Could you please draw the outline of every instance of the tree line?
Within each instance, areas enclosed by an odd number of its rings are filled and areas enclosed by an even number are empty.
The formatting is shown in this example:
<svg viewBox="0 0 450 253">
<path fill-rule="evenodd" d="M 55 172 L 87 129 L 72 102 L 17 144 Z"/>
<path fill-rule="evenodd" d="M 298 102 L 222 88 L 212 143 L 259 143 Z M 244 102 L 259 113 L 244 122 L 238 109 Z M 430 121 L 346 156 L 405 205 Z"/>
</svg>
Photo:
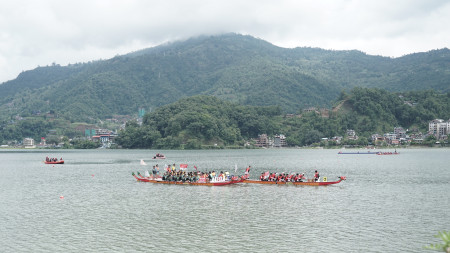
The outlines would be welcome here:
<svg viewBox="0 0 450 253">
<path fill-rule="evenodd" d="M 278 134 L 284 134 L 289 145 L 294 146 L 302 146 L 320 142 L 322 137 L 345 136 L 347 129 L 354 129 L 360 137 L 359 144 L 368 144 L 370 134 L 392 132 L 394 127 L 414 128 L 426 132 L 430 120 L 437 118 L 450 119 L 450 93 L 441 93 L 434 91 L 426 91 L 399 93 L 392 93 L 378 88 L 354 88 L 347 94 L 343 91 L 336 104 L 343 104 L 343 108 L 336 111 L 330 111 L 326 117 L 316 112 L 300 113 L 293 117 L 286 117 L 279 106 L 246 106 L 224 101 L 212 96 L 196 96 L 180 100 L 175 103 L 161 107 L 154 111 L 144 116 L 142 126 L 134 121 L 128 122 L 125 129 L 121 131 L 116 141 L 120 145 L 125 148 L 165 148 L 169 149 L 186 148 L 190 149 L 240 146 L 261 134 L 273 135 Z"/>
<path fill-rule="evenodd" d="M 213 96 L 200 95 L 181 99 L 174 103 L 162 106 L 144 116 L 140 126 L 135 120 L 129 121 L 116 139 L 116 143 L 124 148 L 190 149 L 211 148 L 225 148 L 242 147 L 260 134 L 275 135 L 284 133 L 289 146 L 302 146 L 320 142 L 323 137 L 344 136 L 347 129 L 354 129 L 360 137 L 359 144 L 366 144 L 372 133 L 381 133 L 392 132 L 396 126 L 427 132 L 429 121 L 438 118 L 446 120 L 450 119 L 450 92 L 443 93 L 430 90 L 393 93 L 378 88 L 355 88 L 347 93 L 343 91 L 335 102 L 339 110 L 330 110 L 327 116 L 314 112 L 305 113 L 301 111 L 288 118 L 280 106 L 249 106 L 222 100 Z M 72 138 L 83 136 L 83 132 L 77 132 L 69 122 L 58 117 L 49 119 L 44 116 L 30 116 L 20 119 L 0 120 L 0 143 L 5 144 L 13 139 L 19 141 L 26 137 L 31 137 L 38 142 L 41 137 L 47 137 L 47 142 L 58 143 L 60 135 Z M 76 140 L 77 147 L 97 147 Z M 49 135 L 50 129 L 54 133 Z"/>
</svg>

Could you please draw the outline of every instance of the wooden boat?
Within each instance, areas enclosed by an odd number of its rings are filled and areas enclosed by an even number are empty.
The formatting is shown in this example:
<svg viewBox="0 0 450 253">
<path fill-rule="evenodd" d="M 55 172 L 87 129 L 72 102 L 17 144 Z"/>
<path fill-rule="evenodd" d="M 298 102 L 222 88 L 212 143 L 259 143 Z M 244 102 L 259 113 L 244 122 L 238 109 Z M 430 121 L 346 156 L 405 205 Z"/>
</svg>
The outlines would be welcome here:
<svg viewBox="0 0 450 253">
<path fill-rule="evenodd" d="M 398 152 L 378 152 L 377 155 L 397 155 L 401 153 Z"/>
<path fill-rule="evenodd" d="M 64 160 L 59 160 L 57 161 L 44 161 L 45 164 L 64 164 Z"/>
<path fill-rule="evenodd" d="M 356 152 L 344 152 L 341 151 L 337 153 L 340 154 L 362 154 L 369 155 L 367 154 L 371 155 L 369 154 L 375 155 L 379 153 L 377 152 L 373 152 L 369 151 L 365 152 L 358 152 L 360 151 Z"/>
<path fill-rule="evenodd" d="M 296 185 L 315 186 L 324 186 L 328 185 L 337 184 L 344 180 L 346 180 L 346 177 L 342 176 L 337 178 L 339 178 L 339 180 L 338 181 L 314 182 L 315 181 L 309 182 L 295 182 L 269 181 L 253 180 L 247 179 L 243 181 L 243 183 L 262 184 L 269 184 L 288 185 Z"/>
<path fill-rule="evenodd" d="M 239 183 L 243 182 L 245 180 L 244 177 L 236 177 L 235 179 L 222 181 L 193 182 L 171 181 L 166 181 L 161 179 L 163 178 L 159 177 L 143 177 L 139 172 L 137 176 L 133 171 L 132 175 L 136 178 L 138 182 L 145 182 L 161 184 L 166 184 L 187 185 L 191 185 L 212 186 L 221 186 Z"/>
</svg>

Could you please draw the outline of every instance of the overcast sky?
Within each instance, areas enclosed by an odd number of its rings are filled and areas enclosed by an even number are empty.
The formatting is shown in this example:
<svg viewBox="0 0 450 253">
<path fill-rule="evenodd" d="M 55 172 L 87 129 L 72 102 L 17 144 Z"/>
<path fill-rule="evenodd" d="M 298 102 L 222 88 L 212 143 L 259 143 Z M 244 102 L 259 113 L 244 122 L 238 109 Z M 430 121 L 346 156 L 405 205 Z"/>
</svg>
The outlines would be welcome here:
<svg viewBox="0 0 450 253">
<path fill-rule="evenodd" d="M 204 34 L 215 34 L 231 32 L 251 35 L 262 39 L 281 47 L 318 47 L 326 49 L 342 50 L 357 49 L 372 55 L 396 57 L 416 52 L 421 52 L 448 47 L 450 42 L 450 1 L 446 0 L 252 0 L 226 0 L 222 1 L 206 0 L 72 0 L 0 0 L 0 83 L 16 78 L 20 72 L 55 63 L 61 65 L 109 58 L 141 49 L 156 46 L 162 43 Z"/>
</svg>

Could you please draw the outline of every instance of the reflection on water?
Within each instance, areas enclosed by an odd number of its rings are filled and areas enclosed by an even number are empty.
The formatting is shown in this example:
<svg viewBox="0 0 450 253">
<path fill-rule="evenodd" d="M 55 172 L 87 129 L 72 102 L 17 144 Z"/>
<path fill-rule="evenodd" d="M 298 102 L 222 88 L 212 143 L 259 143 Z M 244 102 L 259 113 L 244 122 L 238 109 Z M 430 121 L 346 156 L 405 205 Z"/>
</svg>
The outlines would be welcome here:
<svg viewBox="0 0 450 253">
<path fill-rule="evenodd" d="M 367 252 L 421 252 L 424 245 L 436 242 L 433 235 L 442 230 L 448 230 L 449 211 L 450 149 L 401 150 L 401 156 L 339 156 L 335 150 L 267 150 L 164 151 L 167 160 L 151 160 L 152 155 L 160 151 L 144 150 L 46 151 L 0 151 L 1 163 L 0 170 L 0 243 L 3 252 L 112 252 L 150 252 L 154 251 L 183 252 Z M 213 187 L 140 183 L 131 176 L 131 172 L 148 170 L 157 163 L 161 165 L 187 163 L 192 171 L 194 164 L 201 170 L 228 170 L 234 173 L 235 164 L 241 174 L 248 165 L 252 166 L 251 174 L 255 179 L 262 171 L 287 172 L 304 172 L 311 177 L 315 169 L 331 180 L 340 176 L 347 176 L 347 180 L 337 185 L 325 187 L 239 184 L 222 187 Z M 46 155 L 65 158 L 65 165 L 46 165 L 42 162 Z M 139 165 L 142 158 L 147 166 Z"/>
</svg>

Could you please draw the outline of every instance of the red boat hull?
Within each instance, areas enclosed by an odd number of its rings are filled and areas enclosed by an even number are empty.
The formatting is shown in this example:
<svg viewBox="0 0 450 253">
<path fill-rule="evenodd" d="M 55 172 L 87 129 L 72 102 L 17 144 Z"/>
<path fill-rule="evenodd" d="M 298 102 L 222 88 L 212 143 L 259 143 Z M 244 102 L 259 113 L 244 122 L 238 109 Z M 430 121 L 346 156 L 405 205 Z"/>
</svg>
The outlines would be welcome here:
<svg viewBox="0 0 450 253">
<path fill-rule="evenodd" d="M 269 184 L 288 185 L 296 185 L 315 186 L 324 186 L 328 185 L 337 184 L 344 180 L 342 179 L 341 179 L 337 181 L 323 182 L 288 182 L 270 181 L 250 180 L 244 180 L 243 183 L 262 184 Z"/>
<path fill-rule="evenodd" d="M 64 164 L 64 160 L 61 160 L 57 161 L 53 161 L 55 162 L 48 161 L 44 161 L 45 164 Z"/>
<path fill-rule="evenodd" d="M 210 186 L 221 186 L 233 184 L 240 183 L 244 181 L 243 179 L 227 181 L 219 182 L 207 182 L 203 183 L 197 182 L 191 182 L 171 181 L 166 181 L 158 180 L 150 178 L 139 177 L 135 175 L 132 175 L 140 182 L 145 182 L 161 184 L 167 184 L 186 185 L 191 185 Z"/>
</svg>

